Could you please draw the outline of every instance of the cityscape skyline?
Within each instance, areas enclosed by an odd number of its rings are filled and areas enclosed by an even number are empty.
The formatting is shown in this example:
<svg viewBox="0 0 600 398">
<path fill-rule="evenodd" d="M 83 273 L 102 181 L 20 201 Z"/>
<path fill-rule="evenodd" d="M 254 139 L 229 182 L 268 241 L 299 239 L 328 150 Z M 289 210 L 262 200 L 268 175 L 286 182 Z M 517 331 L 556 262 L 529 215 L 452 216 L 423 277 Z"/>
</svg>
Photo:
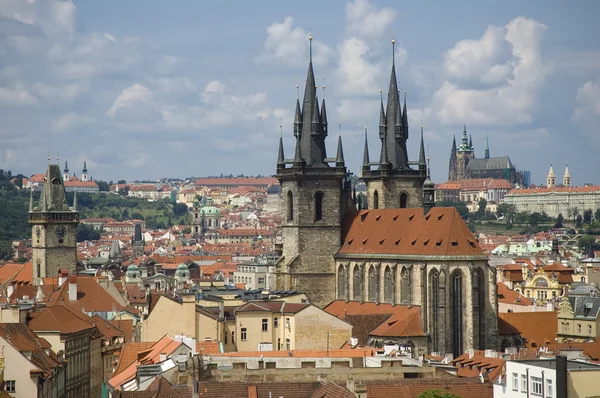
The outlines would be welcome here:
<svg viewBox="0 0 600 398">
<path fill-rule="evenodd" d="M 320 98 L 326 95 L 331 131 L 327 146 L 330 157 L 335 151 L 337 124 L 341 120 L 348 169 L 359 175 L 365 122 L 368 128 L 370 148 L 379 148 L 377 132 L 380 89 L 386 90 L 392 58 L 391 40 L 393 31 L 399 86 L 407 90 L 410 133 L 409 158 L 417 158 L 419 127 L 423 119 L 426 145 L 430 148 L 432 178 L 439 183 L 445 180 L 453 134 L 459 138 L 464 123 L 472 135 L 477 157 L 483 156 L 487 134 L 493 156 L 509 155 L 519 169 L 531 170 L 534 184 L 543 184 L 551 163 L 560 178 L 567 163 L 576 186 L 593 180 L 600 161 L 592 154 L 600 142 L 594 123 L 600 120 L 600 83 L 595 68 L 600 61 L 599 45 L 590 39 L 600 34 L 592 19 L 595 2 L 580 2 L 575 8 L 556 2 L 506 3 L 501 10 L 489 10 L 474 2 L 462 2 L 458 8 L 432 2 L 416 5 L 358 0 L 348 3 L 285 5 L 269 2 L 255 18 L 246 18 L 253 6 L 240 3 L 232 13 L 226 5 L 212 3 L 209 9 L 189 1 L 172 8 L 162 5 L 119 4 L 119 8 L 68 2 L 6 2 L 0 9 L 0 50 L 4 55 L 0 70 L 0 116 L 5 120 L 0 130 L 0 167 L 29 175 L 44 171 L 48 150 L 61 156 L 76 173 L 86 159 L 93 178 L 107 180 L 230 174 L 273 174 L 281 123 L 286 153 L 293 153 L 292 127 L 296 85 L 303 89 L 308 53 L 308 37 L 312 27 L 315 70 Z"/>
</svg>

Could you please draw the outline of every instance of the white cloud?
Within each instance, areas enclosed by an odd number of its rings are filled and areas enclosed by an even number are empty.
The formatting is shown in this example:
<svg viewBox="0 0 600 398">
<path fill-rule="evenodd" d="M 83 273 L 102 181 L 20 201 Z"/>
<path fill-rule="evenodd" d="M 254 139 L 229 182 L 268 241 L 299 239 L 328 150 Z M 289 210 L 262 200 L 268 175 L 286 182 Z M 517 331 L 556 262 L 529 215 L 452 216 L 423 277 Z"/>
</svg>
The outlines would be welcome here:
<svg viewBox="0 0 600 398">
<path fill-rule="evenodd" d="M 573 120 L 579 123 L 583 126 L 585 132 L 591 137 L 600 142 L 600 134 L 598 130 L 598 126 L 600 123 L 600 81 L 589 81 L 579 87 L 575 98 L 576 104 L 573 114 Z"/>
<path fill-rule="evenodd" d="M 42 99 L 49 102 L 54 103 L 57 101 L 72 101 L 88 91 L 90 84 L 86 81 L 76 83 L 54 86 L 39 82 L 35 83 L 32 87 L 32 91 Z"/>
<path fill-rule="evenodd" d="M 31 94 L 28 90 L 24 88 L 20 85 L 16 85 L 14 88 L 10 89 L 11 88 L 0 87 L 0 105 L 17 106 L 34 106 L 39 104 L 38 98 Z"/>
<path fill-rule="evenodd" d="M 146 87 L 138 83 L 136 83 L 131 86 L 123 90 L 114 101 L 111 107 L 107 112 L 108 116 L 114 119 L 120 109 L 132 109 L 140 105 L 147 106 L 152 104 L 154 99 L 153 93 Z"/>
<path fill-rule="evenodd" d="M 372 5 L 366 0 L 357 0 L 346 4 L 346 30 L 349 35 L 357 37 L 370 38 L 379 38 L 385 32 L 396 17 L 397 13 L 394 9 L 388 7 L 378 8 Z"/>
<path fill-rule="evenodd" d="M 52 126 L 52 130 L 59 132 L 64 132 L 78 126 L 91 123 L 95 120 L 90 117 L 76 114 L 76 113 L 71 112 L 60 116 L 53 121 Z"/>
<path fill-rule="evenodd" d="M 256 62 L 263 63 L 275 60 L 291 66 L 305 65 L 307 61 L 309 52 L 309 33 L 301 27 L 297 27 L 293 28 L 293 17 L 287 16 L 282 23 L 275 22 L 267 28 L 267 37 L 263 45 L 264 50 L 262 54 L 256 58 Z M 320 41 L 313 38 L 312 42 L 313 52 L 313 62 L 317 65 L 326 65 L 333 54 L 333 52 L 330 47 Z"/>
<path fill-rule="evenodd" d="M 499 124 L 506 125 L 531 123 L 533 119 L 532 113 L 537 102 L 538 91 L 544 86 L 546 78 L 551 73 L 551 66 L 541 57 L 540 48 L 546 26 L 534 20 L 518 17 L 509 22 L 504 28 L 489 27 L 479 40 L 462 40 L 447 52 L 444 64 L 447 79 L 433 95 L 431 107 L 422 111 L 425 117 L 431 116 L 444 124 L 457 124 L 465 122 L 482 125 Z M 492 87 L 481 87 L 481 84 L 488 84 Z M 508 55 L 504 52 L 507 48 L 511 50 Z"/>
<path fill-rule="evenodd" d="M 354 38 L 350 38 L 341 43 L 339 50 L 339 63 L 337 76 L 340 82 L 339 87 L 340 91 L 344 94 L 360 94 L 364 95 L 370 91 L 374 94 L 378 92 L 380 71 L 377 65 L 371 63 L 367 60 L 369 48 L 366 42 L 362 40 Z"/>
</svg>

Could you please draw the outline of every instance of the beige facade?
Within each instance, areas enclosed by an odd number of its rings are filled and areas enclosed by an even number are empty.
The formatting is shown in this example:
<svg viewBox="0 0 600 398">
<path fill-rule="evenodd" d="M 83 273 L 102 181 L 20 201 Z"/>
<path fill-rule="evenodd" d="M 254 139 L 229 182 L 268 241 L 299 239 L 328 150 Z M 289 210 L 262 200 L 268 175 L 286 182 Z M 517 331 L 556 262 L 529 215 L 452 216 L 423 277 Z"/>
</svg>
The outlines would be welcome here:
<svg viewBox="0 0 600 398">
<path fill-rule="evenodd" d="M 189 337 L 198 338 L 196 334 L 196 312 L 195 308 L 196 304 L 194 295 L 182 295 L 182 304 L 165 296 L 161 296 L 156 305 L 148 317 L 142 321 L 142 341 L 158 341 L 167 334 L 174 339 L 177 334 L 182 334 Z"/>
<path fill-rule="evenodd" d="M 596 339 L 600 330 L 600 316 L 598 316 L 598 310 L 600 302 L 600 298 L 584 297 L 566 297 L 561 300 L 559 309 L 557 313 L 558 331 L 558 342 L 572 342 L 577 343 L 586 342 L 592 339 Z M 585 302 L 576 304 L 576 299 Z"/>
<path fill-rule="evenodd" d="M 8 395 L 15 397 L 36 397 L 38 394 L 38 389 L 39 377 L 42 372 L 42 370 L 29 361 L 26 357 L 0 335 L 0 343 L 5 361 L 4 378 L 5 382 L 14 382 L 14 392 Z"/>
<path fill-rule="evenodd" d="M 544 304 L 550 300 L 553 300 L 563 295 L 563 285 L 556 279 L 549 276 L 541 268 L 537 272 L 529 274 L 524 282 L 523 293 L 526 297 L 537 300 L 539 304 Z"/>
<path fill-rule="evenodd" d="M 600 369 L 596 370 L 589 370 L 585 370 L 573 371 L 569 370 L 567 377 L 567 393 L 569 398 L 590 398 L 599 397 L 600 395 L 598 388 L 598 381 L 600 377 Z"/>
</svg>

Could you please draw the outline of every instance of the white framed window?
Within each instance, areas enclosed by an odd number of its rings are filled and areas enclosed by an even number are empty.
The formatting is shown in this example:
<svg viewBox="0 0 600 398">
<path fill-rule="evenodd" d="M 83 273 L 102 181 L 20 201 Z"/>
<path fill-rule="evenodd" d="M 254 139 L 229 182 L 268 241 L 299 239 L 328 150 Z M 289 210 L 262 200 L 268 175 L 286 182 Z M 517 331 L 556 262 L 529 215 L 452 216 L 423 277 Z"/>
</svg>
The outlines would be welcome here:
<svg viewBox="0 0 600 398">
<path fill-rule="evenodd" d="M 247 328 L 241 328 L 241 339 L 242 341 L 246 341 L 247 339 Z"/>
<path fill-rule="evenodd" d="M 5 383 L 5 391 L 9 393 L 15 393 L 16 391 L 16 381 L 14 380 L 6 380 Z"/>
<path fill-rule="evenodd" d="M 531 394 L 533 395 L 542 396 L 543 392 L 543 379 L 539 377 L 532 376 L 531 379 Z"/>
<path fill-rule="evenodd" d="M 267 332 L 268 330 L 268 319 L 262 319 L 262 332 Z"/>
<path fill-rule="evenodd" d="M 518 378 L 518 374 L 516 373 L 512 373 L 512 390 L 514 391 L 518 391 L 518 383 L 519 379 Z"/>
<path fill-rule="evenodd" d="M 546 382 L 547 390 L 546 388 L 547 393 L 546 394 L 546 398 L 553 398 L 553 382 L 551 379 L 547 379 Z"/>
<path fill-rule="evenodd" d="M 527 390 L 527 376 L 525 374 L 521 374 L 521 392 L 526 392 Z"/>
</svg>

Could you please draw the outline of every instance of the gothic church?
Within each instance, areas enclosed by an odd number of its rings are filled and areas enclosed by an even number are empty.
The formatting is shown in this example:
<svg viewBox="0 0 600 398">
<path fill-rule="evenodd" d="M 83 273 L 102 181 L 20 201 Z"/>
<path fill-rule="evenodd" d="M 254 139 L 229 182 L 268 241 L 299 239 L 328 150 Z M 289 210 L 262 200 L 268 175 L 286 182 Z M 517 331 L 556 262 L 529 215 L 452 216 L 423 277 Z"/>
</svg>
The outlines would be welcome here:
<svg viewBox="0 0 600 398">
<path fill-rule="evenodd" d="M 347 175 L 340 135 L 335 157 L 327 157 L 325 141 L 328 134 L 328 127 L 325 100 L 318 102 L 311 53 L 303 101 L 297 100 L 294 124 L 295 151 L 293 157 L 286 159 L 280 137 L 276 176 L 282 185 L 282 207 L 285 213 L 282 229 L 284 243 L 282 255 L 276 265 L 276 289 L 297 290 L 306 293 L 311 302 L 323 307 L 335 300 L 384 303 L 395 305 L 420 306 L 420 325 L 428 341 L 427 352 L 462 354 L 468 348 L 495 348 L 497 344 L 497 303 L 495 275 L 478 243 L 455 209 L 434 207 L 434 184 L 428 177 L 422 130 L 419 161 L 409 161 L 406 144 L 409 136 L 406 96 L 401 107 L 393 61 L 386 107 L 381 99 L 379 134 L 381 149 L 378 162 L 371 162 L 366 138 L 361 178 L 367 183 L 368 209 L 358 209 Z"/>
</svg>

